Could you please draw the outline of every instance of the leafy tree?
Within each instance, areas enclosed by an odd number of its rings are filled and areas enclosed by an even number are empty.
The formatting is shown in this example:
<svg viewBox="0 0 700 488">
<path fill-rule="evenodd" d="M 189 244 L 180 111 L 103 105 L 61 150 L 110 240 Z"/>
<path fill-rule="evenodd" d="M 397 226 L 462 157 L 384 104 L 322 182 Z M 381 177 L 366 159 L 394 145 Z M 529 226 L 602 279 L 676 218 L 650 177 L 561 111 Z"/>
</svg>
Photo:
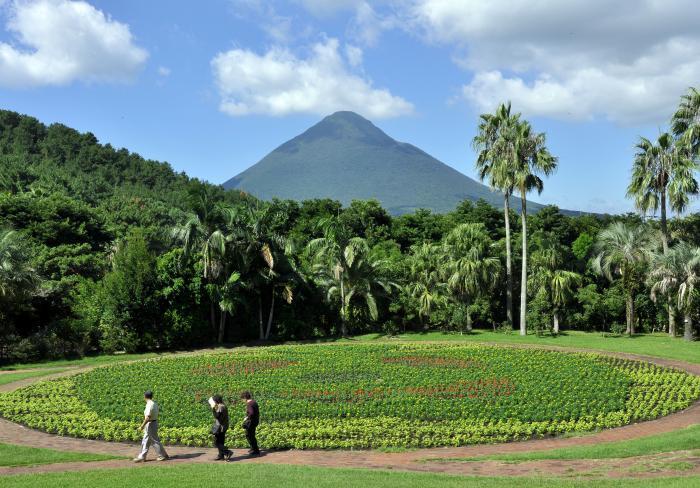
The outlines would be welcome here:
<svg viewBox="0 0 700 488">
<path fill-rule="evenodd" d="M 626 295 L 626 333 L 633 335 L 635 331 L 635 317 L 634 296 L 642 281 L 644 265 L 649 261 L 653 248 L 653 236 L 646 227 L 627 225 L 621 222 L 611 224 L 598 234 L 595 249 L 596 256 L 591 262 L 591 266 L 594 271 L 612 281 L 619 277 Z"/>
<path fill-rule="evenodd" d="M 448 289 L 465 308 L 466 318 L 466 328 L 469 333 L 472 329 L 472 320 L 470 309 L 476 298 L 493 289 L 497 283 L 500 272 L 500 260 L 493 255 L 493 247 L 492 242 L 485 230 L 483 224 L 460 224 L 444 237 L 442 250 L 445 276 Z"/>
<path fill-rule="evenodd" d="M 441 248 L 436 244 L 424 243 L 420 245 L 414 245 L 407 259 L 407 281 L 404 288 L 413 301 L 417 303 L 418 316 L 423 324 L 435 309 L 445 304 L 447 296 L 446 285 L 442 279 L 443 267 Z"/>
<path fill-rule="evenodd" d="M 648 279 L 651 286 L 651 296 L 654 301 L 657 297 L 657 292 L 666 295 L 675 295 L 678 309 L 684 316 L 684 338 L 689 341 L 693 340 L 693 314 L 697 311 L 698 297 L 698 291 L 696 287 L 700 281 L 700 248 L 691 245 L 683 242 L 679 242 L 665 254 L 656 254 L 653 259 Z"/>
</svg>

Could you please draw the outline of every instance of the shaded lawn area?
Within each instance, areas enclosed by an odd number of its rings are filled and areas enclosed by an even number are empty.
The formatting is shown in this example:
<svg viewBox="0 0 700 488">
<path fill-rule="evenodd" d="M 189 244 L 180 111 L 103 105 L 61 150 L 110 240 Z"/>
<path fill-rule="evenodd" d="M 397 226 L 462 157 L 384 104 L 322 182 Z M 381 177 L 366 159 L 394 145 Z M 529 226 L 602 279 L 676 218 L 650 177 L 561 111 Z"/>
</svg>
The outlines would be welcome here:
<svg viewBox="0 0 700 488">
<path fill-rule="evenodd" d="M 507 454 L 483 456 L 466 458 L 451 458 L 439 459 L 447 462 L 460 461 L 469 462 L 485 460 L 519 461 L 593 459 L 622 458 L 685 450 L 693 450 L 700 449 L 700 423 L 692 426 L 672 432 L 644 437 L 632 440 L 604 443 L 588 446 L 582 446 L 542 451 L 535 451 Z"/>
<path fill-rule="evenodd" d="M 65 371 L 70 368 L 54 368 L 51 369 L 13 373 L 0 374 L 0 385 L 3 385 L 29 378 L 41 377 Z"/>
<path fill-rule="evenodd" d="M 121 459 L 121 457 L 97 454 L 58 451 L 53 449 L 37 448 L 6 444 L 0 444 L 0 466 L 6 467 L 15 466 L 25 466 L 57 463 L 66 462 L 99 461 L 113 459 Z M 0 485 L 6 486 L 4 478 L 0 483 Z"/>
<path fill-rule="evenodd" d="M 684 488 L 697 487 L 700 482 L 700 477 L 633 479 L 578 480 L 543 478 L 510 478 L 466 477 L 440 474 L 352 469 L 339 469 L 278 465 L 225 463 L 221 464 L 198 464 L 174 466 L 142 466 L 135 468 L 7 476 L 2 478 L 3 488 L 71 487 L 78 486 L 122 487 L 141 486 L 207 488 L 214 486 L 257 486 L 264 487 L 307 488 L 311 485 L 315 488 L 362 488 L 373 487 L 396 488 L 416 488 L 428 486 L 438 486 L 442 488 L 468 487 L 473 488 L 626 488 Z"/>
<path fill-rule="evenodd" d="M 622 336 L 614 336 L 597 332 L 568 331 L 556 336 L 539 336 L 532 334 L 521 336 L 515 331 L 510 334 L 481 330 L 476 330 L 469 334 L 434 332 L 401 334 L 392 338 L 379 334 L 370 334 L 353 337 L 347 341 L 389 341 L 393 342 L 428 341 L 489 342 L 508 344 L 533 344 L 592 349 L 645 355 L 680 360 L 693 363 L 700 363 L 700 341 L 686 341 L 681 338 L 672 338 L 665 334 L 640 334 L 632 337 Z"/>
</svg>

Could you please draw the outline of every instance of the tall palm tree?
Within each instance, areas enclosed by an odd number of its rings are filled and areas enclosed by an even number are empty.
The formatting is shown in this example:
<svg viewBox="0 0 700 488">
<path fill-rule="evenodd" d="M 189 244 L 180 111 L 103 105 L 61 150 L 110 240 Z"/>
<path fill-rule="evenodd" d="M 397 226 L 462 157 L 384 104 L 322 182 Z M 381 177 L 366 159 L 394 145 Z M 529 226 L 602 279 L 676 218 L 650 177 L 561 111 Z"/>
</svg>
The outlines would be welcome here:
<svg viewBox="0 0 700 488">
<path fill-rule="evenodd" d="M 510 152 L 506 151 L 504 145 L 497 143 L 504 133 L 508 133 L 508 128 L 518 123 L 520 114 L 511 114 L 511 103 L 503 104 L 498 106 L 494 114 L 481 114 L 478 132 L 472 142 L 472 147 L 479 152 L 476 161 L 476 168 L 482 181 L 487 179 L 490 187 L 503 193 L 504 197 L 504 211 L 506 251 L 506 316 L 508 324 L 512 329 L 513 323 L 513 292 L 512 259 L 510 229 L 510 198 L 513 194 L 514 184 L 510 163 L 512 159 Z"/>
<path fill-rule="evenodd" d="M 448 288 L 464 305 L 466 309 L 467 320 L 466 327 L 469 333 L 472 329 L 472 321 L 469 307 L 475 299 L 487 290 L 493 288 L 498 281 L 498 277 L 500 270 L 500 260 L 493 255 L 492 242 L 485 229 L 483 224 L 466 223 L 456 226 L 443 240 L 443 259 L 446 281 Z"/>
<path fill-rule="evenodd" d="M 698 293 L 697 286 L 700 282 L 700 248 L 681 241 L 665 254 L 657 254 L 652 261 L 652 268 L 649 274 L 648 280 L 651 286 L 651 297 L 655 301 L 658 292 L 667 295 L 675 294 L 678 308 L 684 315 L 684 339 L 693 341 L 693 314 L 697 308 Z"/>
<path fill-rule="evenodd" d="M 172 229 L 172 237 L 183 244 L 183 256 L 188 257 L 197 254 L 202 264 L 202 272 L 210 300 L 210 318 L 213 329 L 217 329 L 216 304 L 222 300 L 221 289 L 231 278 L 226 267 L 226 251 L 227 247 L 226 230 L 226 221 L 232 209 L 215 202 L 206 187 L 201 187 L 190 196 L 190 202 L 193 212 L 184 224 L 176 226 Z M 226 315 L 226 310 L 221 310 L 218 327 L 217 342 L 222 343 L 225 335 Z"/>
<path fill-rule="evenodd" d="M 293 300 L 293 285 L 300 277 L 290 256 L 292 248 L 292 242 L 275 230 L 275 221 L 282 218 L 281 213 L 272 206 L 253 203 L 248 203 L 230 214 L 228 240 L 235 251 L 236 268 L 243 274 L 244 285 L 257 296 L 259 331 L 259 339 L 264 340 L 269 338 L 272 328 L 277 295 L 281 295 L 288 304 Z M 263 303 L 265 295 L 269 295 L 269 311 L 265 327 L 263 317 Z"/>
<path fill-rule="evenodd" d="M 543 189 L 543 182 L 540 175 L 547 176 L 555 171 L 558 159 L 550 153 L 546 146 L 546 138 L 544 133 L 537 133 L 533 131 L 530 124 L 525 120 L 509 128 L 508 133 L 502 142 L 496 142 L 509 148 L 513 156 L 512 163 L 512 170 L 514 187 L 520 195 L 521 201 L 522 246 L 521 276 L 520 323 L 520 335 L 526 335 L 527 291 L 527 194 L 534 189 L 540 194 Z"/>
<path fill-rule="evenodd" d="M 384 272 L 384 261 L 374 258 L 365 239 L 358 237 L 349 237 L 349 232 L 334 219 L 325 219 L 319 223 L 324 229 L 324 237 L 314 239 L 308 243 L 307 248 L 313 262 L 312 273 L 319 285 L 326 290 L 327 298 L 330 302 L 337 301 L 340 310 L 341 326 L 341 336 L 348 337 L 347 321 L 351 305 L 360 301 L 365 305 L 372 319 L 378 319 L 378 310 L 376 300 L 379 291 L 388 291 L 393 284 L 382 279 Z"/>
<path fill-rule="evenodd" d="M 681 97 L 681 103 L 672 118 L 671 126 L 674 135 L 688 145 L 692 157 L 697 159 L 700 155 L 700 92 L 698 89 L 691 87 L 686 94 Z"/>
<path fill-rule="evenodd" d="M 574 288 L 581 284 L 581 275 L 561 268 L 565 265 L 563 252 L 560 247 L 552 243 L 545 243 L 532 255 L 533 275 L 533 283 L 539 290 L 544 291 L 552 306 L 553 334 L 559 334 L 560 316 L 561 312 L 573 296 Z"/>
<path fill-rule="evenodd" d="M 662 133 L 655 145 L 649 139 L 642 137 L 637 145 L 631 180 L 627 192 L 627 196 L 634 199 L 636 208 L 643 213 L 660 210 L 660 222 L 663 252 L 667 254 L 669 247 L 669 234 L 667 222 L 667 199 L 670 204 L 671 210 L 681 214 L 687 207 L 690 195 L 698 195 L 698 183 L 694 177 L 694 172 L 698 167 L 689 156 L 685 145 L 680 141 L 675 141 L 670 133 Z M 675 314 L 672 306 L 669 302 L 668 312 L 669 322 L 669 335 L 675 335 Z"/>
<path fill-rule="evenodd" d="M 407 269 L 408 281 L 404 288 L 410 297 L 417 301 L 419 318 L 422 325 L 435 308 L 445 303 L 446 295 L 446 287 L 441 275 L 442 267 L 442 254 L 438 245 L 431 243 L 424 243 L 412 247 L 411 252 L 407 257 Z"/>
<path fill-rule="evenodd" d="M 634 295 L 642 280 L 643 266 L 648 263 L 653 253 L 654 237 L 644 225 L 633 226 L 620 222 L 615 222 L 599 232 L 594 248 L 596 254 L 591 263 L 593 271 L 611 281 L 619 277 L 626 295 L 626 315 L 627 333 L 633 336 L 635 318 Z"/>
</svg>

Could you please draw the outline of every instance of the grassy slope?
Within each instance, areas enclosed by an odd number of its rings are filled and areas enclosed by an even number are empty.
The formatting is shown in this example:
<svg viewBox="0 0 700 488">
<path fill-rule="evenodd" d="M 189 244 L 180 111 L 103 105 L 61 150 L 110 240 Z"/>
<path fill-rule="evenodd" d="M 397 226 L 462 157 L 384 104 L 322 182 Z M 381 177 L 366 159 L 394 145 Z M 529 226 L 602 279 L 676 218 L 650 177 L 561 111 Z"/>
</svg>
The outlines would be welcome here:
<svg viewBox="0 0 700 488">
<path fill-rule="evenodd" d="M 119 457 L 97 454 L 57 451 L 52 449 L 36 448 L 5 444 L 0 444 L 0 466 L 22 466 L 48 464 L 65 462 L 96 461 L 112 459 L 116 459 Z M 6 486 L 3 479 L 2 485 Z"/>
<path fill-rule="evenodd" d="M 43 369 L 35 371 L 31 371 L 14 373 L 10 373 L 0 374 L 0 385 L 3 385 L 17 381 L 25 379 L 30 378 L 40 377 L 62 372 L 67 370 L 69 368 L 56 368 L 52 369 Z"/>
<path fill-rule="evenodd" d="M 548 460 L 554 459 L 561 460 L 622 458 L 668 452 L 700 449 L 700 423 L 687 428 L 667 433 L 650 436 L 632 440 L 597 444 L 597 445 L 548 450 L 466 458 L 458 458 L 446 459 L 443 461 L 468 461 L 491 460 L 517 461 Z"/>
<path fill-rule="evenodd" d="M 391 339 L 378 334 L 371 334 L 354 337 L 353 341 L 380 341 L 384 340 L 397 341 L 451 341 L 474 342 L 493 342 L 507 344 L 534 344 L 591 349 L 638 354 L 680 360 L 695 363 L 700 363 L 700 341 L 692 342 L 685 341 L 680 338 L 671 338 L 664 334 L 658 334 L 638 335 L 633 337 L 604 335 L 600 333 L 593 333 L 573 331 L 562 334 L 557 337 L 547 336 L 539 337 L 535 335 L 520 336 L 516 333 L 506 334 L 481 330 L 477 330 L 470 334 L 461 335 L 456 333 L 429 332 L 425 333 L 407 333 Z"/>
<path fill-rule="evenodd" d="M 461 487 L 484 488 L 545 488 L 553 487 L 599 488 L 639 488 L 644 487 L 657 488 L 682 488 L 698 486 L 700 477 L 647 479 L 641 480 L 569 480 L 526 478 L 480 478 L 421 473 L 392 472 L 373 470 L 316 468 L 298 466 L 239 464 L 148 466 L 138 469 L 97 470 L 75 473 L 71 472 L 9 476 L 2 479 L 3 488 L 97 486 L 104 487 L 155 486 L 162 488 L 186 486 L 193 488 L 208 488 L 226 485 L 272 487 L 282 486 L 288 488 L 313 486 L 317 488 L 329 487 L 360 488 L 379 486 L 386 488 L 405 488 L 431 486 L 439 486 L 443 488 Z"/>
</svg>

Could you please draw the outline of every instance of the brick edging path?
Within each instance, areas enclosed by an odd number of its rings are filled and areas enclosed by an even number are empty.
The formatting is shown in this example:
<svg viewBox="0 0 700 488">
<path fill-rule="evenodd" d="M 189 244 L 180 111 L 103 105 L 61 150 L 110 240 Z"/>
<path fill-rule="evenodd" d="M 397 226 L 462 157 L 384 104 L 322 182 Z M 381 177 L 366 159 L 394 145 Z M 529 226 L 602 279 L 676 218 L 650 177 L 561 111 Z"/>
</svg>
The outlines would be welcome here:
<svg viewBox="0 0 700 488">
<path fill-rule="evenodd" d="M 234 462 L 286 464 L 310 466 L 367 468 L 498 476 L 511 475 L 540 475 L 571 476 L 591 470 L 600 476 L 623 476 L 700 475 L 700 457 L 688 454 L 682 459 L 694 467 L 678 472 L 666 469 L 630 471 L 624 468 L 635 464 L 635 459 L 642 465 L 655 462 L 660 456 L 665 459 L 675 454 L 638 457 L 624 460 L 543 460 L 513 464 L 496 461 L 462 462 L 437 462 L 438 459 L 461 458 L 535 451 L 572 447 L 627 440 L 669 432 L 700 423 L 700 400 L 686 409 L 657 419 L 605 430 L 581 436 L 536 439 L 496 444 L 487 444 L 458 447 L 420 449 L 397 452 L 385 452 L 373 450 L 300 450 L 272 451 L 259 458 L 236 457 Z M 31 429 L 0 418 L 0 443 L 57 449 L 63 451 L 98 453 L 129 457 L 137 454 L 136 444 L 110 442 L 59 436 Z M 502 347 L 534 347 L 565 352 L 590 352 L 615 357 L 644 361 L 685 371 L 700 377 L 700 365 L 681 361 L 631 354 L 586 349 L 532 345 L 498 345 Z M 30 473 L 135 466 L 126 459 L 85 463 L 61 463 L 31 467 L 0 468 L 0 474 Z M 214 456 L 214 449 L 171 446 L 167 448 L 173 460 L 168 463 L 209 462 Z M 94 367 L 86 367 L 47 376 L 27 379 L 6 385 L 1 390 L 10 391 L 34 382 L 84 372 Z"/>
</svg>

